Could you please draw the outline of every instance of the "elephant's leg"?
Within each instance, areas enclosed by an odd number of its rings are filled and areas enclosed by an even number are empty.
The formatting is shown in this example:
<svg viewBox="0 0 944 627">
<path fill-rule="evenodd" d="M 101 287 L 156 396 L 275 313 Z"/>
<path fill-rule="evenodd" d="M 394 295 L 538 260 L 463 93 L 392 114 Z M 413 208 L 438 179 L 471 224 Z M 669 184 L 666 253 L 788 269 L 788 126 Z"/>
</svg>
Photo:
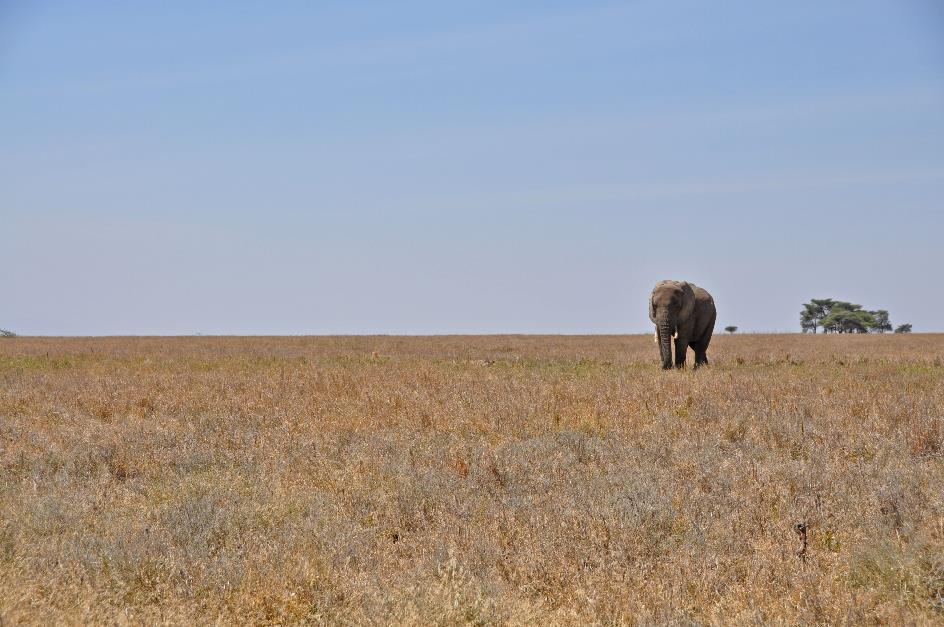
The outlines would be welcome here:
<svg viewBox="0 0 944 627">
<path fill-rule="evenodd" d="M 686 359 L 689 342 L 686 338 L 680 336 L 676 338 L 675 345 L 675 367 L 679 369 L 684 368 L 686 364 Z"/>
<path fill-rule="evenodd" d="M 708 364 L 707 351 L 710 341 L 712 333 L 710 328 L 697 342 L 692 342 L 692 347 L 695 352 L 695 367 Z"/>
<path fill-rule="evenodd" d="M 705 349 L 700 345 L 692 345 L 695 352 L 695 363 L 694 367 L 697 368 L 702 365 L 707 365 L 708 361 Z"/>
</svg>

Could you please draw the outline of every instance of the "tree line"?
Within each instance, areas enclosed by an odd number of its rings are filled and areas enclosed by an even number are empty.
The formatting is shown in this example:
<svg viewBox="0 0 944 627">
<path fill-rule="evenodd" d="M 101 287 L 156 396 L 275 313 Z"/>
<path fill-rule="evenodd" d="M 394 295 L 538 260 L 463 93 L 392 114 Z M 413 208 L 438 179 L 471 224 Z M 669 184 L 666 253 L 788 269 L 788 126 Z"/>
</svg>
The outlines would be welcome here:
<svg viewBox="0 0 944 627">
<path fill-rule="evenodd" d="M 820 329 L 825 333 L 882 333 L 894 331 L 896 333 L 910 333 L 912 328 L 912 324 L 902 324 L 897 327 L 893 327 L 887 310 L 864 310 L 861 305 L 827 298 L 828 299 L 811 299 L 809 303 L 804 303 L 800 315 L 801 330 L 805 333 L 815 333 Z"/>
</svg>

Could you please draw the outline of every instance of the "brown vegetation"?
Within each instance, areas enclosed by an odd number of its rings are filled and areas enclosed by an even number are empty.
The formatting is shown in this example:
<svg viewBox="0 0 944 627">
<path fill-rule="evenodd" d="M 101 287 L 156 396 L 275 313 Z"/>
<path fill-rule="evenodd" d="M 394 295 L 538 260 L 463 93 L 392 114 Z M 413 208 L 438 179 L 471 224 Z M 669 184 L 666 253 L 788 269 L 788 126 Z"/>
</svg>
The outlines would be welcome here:
<svg viewBox="0 0 944 627">
<path fill-rule="evenodd" d="M 712 341 L 709 369 L 663 373 L 650 336 L 575 337 L 123 338 L 0 340 L 0 623 L 230 622 L 447 624 L 466 623 L 942 623 L 944 607 L 944 336 L 724 336 Z"/>
</svg>

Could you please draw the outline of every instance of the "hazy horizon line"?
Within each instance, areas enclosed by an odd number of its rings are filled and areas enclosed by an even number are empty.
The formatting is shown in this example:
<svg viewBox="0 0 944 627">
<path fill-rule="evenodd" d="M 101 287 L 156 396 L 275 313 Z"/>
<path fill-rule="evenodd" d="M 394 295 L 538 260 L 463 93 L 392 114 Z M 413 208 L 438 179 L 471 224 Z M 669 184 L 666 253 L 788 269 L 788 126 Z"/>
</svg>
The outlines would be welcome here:
<svg viewBox="0 0 944 627">
<path fill-rule="evenodd" d="M 596 337 L 645 336 L 652 335 L 652 331 L 636 332 L 582 332 L 578 333 L 532 332 L 499 332 L 401 333 L 297 333 L 293 334 L 271 333 L 232 333 L 150 334 L 19 334 L 1 339 L 8 340 L 42 338 L 50 339 L 65 338 L 73 339 L 86 338 L 194 338 L 200 337 L 215 338 L 254 338 L 258 337 L 279 338 L 332 337 L 487 337 L 506 337 L 521 336 L 544 337 Z M 890 335 L 932 335 L 944 333 L 944 331 L 934 330 L 900 333 L 889 332 L 883 333 L 807 333 L 800 331 L 739 331 L 732 333 L 722 331 L 714 333 L 712 337 L 746 335 L 838 335 L 861 336 Z"/>
</svg>

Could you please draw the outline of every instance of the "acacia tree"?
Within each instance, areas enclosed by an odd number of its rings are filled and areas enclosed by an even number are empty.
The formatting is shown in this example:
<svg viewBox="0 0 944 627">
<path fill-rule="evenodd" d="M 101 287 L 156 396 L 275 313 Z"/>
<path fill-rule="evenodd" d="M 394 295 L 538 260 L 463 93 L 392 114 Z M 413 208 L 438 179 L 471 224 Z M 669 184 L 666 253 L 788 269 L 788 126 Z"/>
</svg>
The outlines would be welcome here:
<svg viewBox="0 0 944 627">
<path fill-rule="evenodd" d="M 870 312 L 874 319 L 874 323 L 871 328 L 871 331 L 879 333 L 884 333 L 890 331 L 892 331 L 893 327 L 889 319 L 889 312 L 885 310 L 875 310 L 877 311 Z"/>
<path fill-rule="evenodd" d="M 872 313 L 862 309 L 861 305 L 838 301 L 833 306 L 828 316 L 821 321 L 824 332 L 843 333 L 867 333 L 876 321 Z"/>
<path fill-rule="evenodd" d="M 727 326 L 723 329 L 730 334 L 732 334 L 736 332 L 738 328 L 737 326 L 731 325 L 732 326 Z"/>
<path fill-rule="evenodd" d="M 859 333 L 874 332 L 883 333 L 893 329 L 887 310 L 878 310 L 874 311 L 864 310 L 861 305 L 832 299 L 812 299 L 809 303 L 805 303 L 800 313 L 801 328 L 804 333 L 809 332 L 816 333 L 818 328 L 822 328 L 824 333 Z"/>
<path fill-rule="evenodd" d="M 810 332 L 815 334 L 821 325 L 822 320 L 828 316 L 835 305 L 836 301 L 828 299 L 811 299 L 810 303 L 805 303 L 800 313 L 801 319 L 801 327 L 804 333 Z"/>
<path fill-rule="evenodd" d="M 912 326 L 909 322 L 908 323 L 902 324 L 895 328 L 894 333 L 912 333 Z"/>
</svg>

